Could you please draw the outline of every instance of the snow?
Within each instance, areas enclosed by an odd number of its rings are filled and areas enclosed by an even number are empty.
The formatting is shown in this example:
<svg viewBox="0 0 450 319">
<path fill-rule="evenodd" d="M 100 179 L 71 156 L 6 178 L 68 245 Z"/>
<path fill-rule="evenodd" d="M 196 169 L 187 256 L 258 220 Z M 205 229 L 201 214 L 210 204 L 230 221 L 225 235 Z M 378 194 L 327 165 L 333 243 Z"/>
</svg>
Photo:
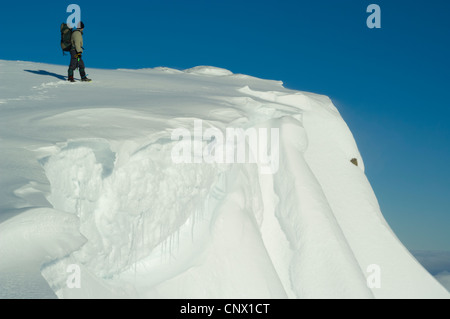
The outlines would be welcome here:
<svg viewBox="0 0 450 319">
<path fill-rule="evenodd" d="M 186 73 L 193 74 L 209 76 L 225 76 L 232 75 L 232 72 L 228 70 L 221 68 L 214 67 L 208 66 L 199 66 L 185 70 Z"/>
<path fill-rule="evenodd" d="M 364 173 L 364 163 L 350 130 L 329 98 L 316 94 L 285 89 L 282 82 L 255 78 L 215 67 L 201 66 L 182 71 L 163 67 L 137 70 L 89 70 L 93 83 L 71 83 L 61 80 L 68 67 L 28 62 L 0 60 L 0 77 L 9 79 L 0 85 L 0 297 L 119 298 L 450 298 L 449 293 L 417 262 L 396 237 L 383 217 L 375 195 Z M 275 170 L 267 170 L 267 162 L 245 163 L 195 160 L 220 149 L 220 139 L 195 139 L 182 142 L 192 144 L 194 161 L 177 163 L 173 159 L 173 151 L 181 141 L 172 139 L 175 130 L 186 130 L 194 134 L 200 119 L 203 131 L 212 129 L 225 134 L 230 129 L 255 130 L 259 144 L 267 131 L 279 139 L 279 144 L 263 148 L 267 159 L 278 160 Z M 74 287 L 69 284 L 69 277 L 80 282 Z M 449 274 L 443 273 L 439 278 L 445 284 Z M 358 167 L 349 162 L 354 158 L 358 160 Z"/>
<path fill-rule="evenodd" d="M 435 276 L 435 277 L 450 293 L 450 272 L 446 271 L 443 271 Z"/>
</svg>

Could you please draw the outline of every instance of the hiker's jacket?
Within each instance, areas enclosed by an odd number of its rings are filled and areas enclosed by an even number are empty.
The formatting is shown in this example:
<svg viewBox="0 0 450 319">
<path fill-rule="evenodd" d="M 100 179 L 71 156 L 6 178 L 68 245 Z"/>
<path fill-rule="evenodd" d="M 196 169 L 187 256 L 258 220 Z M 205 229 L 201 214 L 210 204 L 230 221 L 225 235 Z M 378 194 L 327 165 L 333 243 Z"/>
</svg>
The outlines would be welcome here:
<svg viewBox="0 0 450 319">
<path fill-rule="evenodd" d="M 83 51 L 82 46 L 83 48 L 83 41 L 82 32 L 78 30 L 75 30 L 72 34 L 71 40 L 72 44 L 72 50 L 75 49 L 77 53 L 82 53 Z"/>
</svg>

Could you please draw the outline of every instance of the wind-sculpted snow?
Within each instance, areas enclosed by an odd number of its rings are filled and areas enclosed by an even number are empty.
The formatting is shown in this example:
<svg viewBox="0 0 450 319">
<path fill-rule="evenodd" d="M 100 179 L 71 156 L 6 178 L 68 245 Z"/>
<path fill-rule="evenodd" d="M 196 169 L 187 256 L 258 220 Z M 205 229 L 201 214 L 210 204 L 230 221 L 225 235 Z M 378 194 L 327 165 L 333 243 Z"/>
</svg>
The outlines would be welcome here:
<svg viewBox="0 0 450 319">
<path fill-rule="evenodd" d="M 109 150 L 107 145 L 93 148 L 91 143 L 72 143 L 46 161 L 44 167 L 52 188 L 48 200 L 57 209 L 77 215 L 81 223 L 80 231 L 89 241 L 76 255 L 80 256 L 80 262 L 87 265 L 101 277 L 110 277 L 128 268 L 146 256 L 150 251 L 170 237 L 191 217 L 195 218 L 195 214 L 201 214 L 207 194 L 212 187 L 219 169 L 211 165 L 167 165 L 170 161 L 170 143 L 146 145 L 141 149 L 131 153 L 126 162 L 120 163 L 120 157 L 117 165 L 113 166 L 116 155 Z"/>
<path fill-rule="evenodd" d="M 0 66 L 12 79 L 0 89 L 0 271 L 12 278 L 24 278 L 24 273 L 39 277 L 60 298 L 430 298 L 449 298 L 448 294 L 403 247 L 384 219 L 364 171 L 364 164 L 350 130 L 328 97 L 285 89 L 280 82 L 259 79 L 214 67 L 202 66 L 183 71 L 166 68 L 134 70 L 91 70 L 92 83 L 69 83 L 58 79 L 66 72 L 66 67 L 24 62 L 0 61 Z M 18 295 L 10 291 L 11 280 L 0 275 L 1 296 Z M 248 147 L 244 162 L 228 158 L 229 146 L 238 159 L 240 146 Z M 244 132 L 248 139 L 239 145 L 227 136 L 231 132 Z M 268 172 L 260 155 L 276 164 Z M 174 151 L 190 151 L 180 160 L 174 160 Z M 189 138 L 182 138 L 173 132 L 185 132 Z M 37 293 L 22 291 L 25 297 Z M 213 139 L 206 132 L 217 132 Z M 358 167 L 350 162 L 356 158 Z"/>
</svg>

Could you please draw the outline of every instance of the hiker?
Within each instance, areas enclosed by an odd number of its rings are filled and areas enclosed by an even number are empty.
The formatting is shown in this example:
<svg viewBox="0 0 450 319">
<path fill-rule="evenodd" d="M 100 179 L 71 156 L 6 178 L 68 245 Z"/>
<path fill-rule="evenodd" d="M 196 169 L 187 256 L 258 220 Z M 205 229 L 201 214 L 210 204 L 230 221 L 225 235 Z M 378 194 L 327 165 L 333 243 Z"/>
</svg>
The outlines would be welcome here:
<svg viewBox="0 0 450 319">
<path fill-rule="evenodd" d="M 68 73 L 68 81 L 75 82 L 74 77 L 74 72 L 78 67 L 81 78 L 81 81 L 90 83 L 91 79 L 87 78 L 85 70 L 85 65 L 82 59 L 83 47 L 83 37 L 84 23 L 80 21 L 76 29 L 72 31 L 71 40 L 72 46 L 70 51 L 71 57 Z"/>
</svg>

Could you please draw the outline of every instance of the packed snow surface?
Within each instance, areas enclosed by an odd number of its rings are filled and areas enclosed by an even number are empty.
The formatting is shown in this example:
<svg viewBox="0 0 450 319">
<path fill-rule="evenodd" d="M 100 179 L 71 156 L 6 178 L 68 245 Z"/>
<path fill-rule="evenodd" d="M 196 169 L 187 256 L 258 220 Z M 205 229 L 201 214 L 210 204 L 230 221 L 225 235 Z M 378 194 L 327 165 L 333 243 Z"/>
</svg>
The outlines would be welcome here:
<svg viewBox="0 0 450 319">
<path fill-rule="evenodd" d="M 386 223 L 364 171 L 364 164 L 350 130 L 328 97 L 286 89 L 282 83 L 233 73 L 221 68 L 202 66 L 182 71 L 166 68 L 134 70 L 90 70 L 93 83 L 70 83 L 63 80 L 68 67 L 18 61 L 0 61 L 0 254 L 0 297 L 121 298 L 448 298 L 449 294 L 408 252 Z M 249 133 L 240 145 L 227 135 L 233 131 Z M 249 152 L 243 162 L 234 157 L 243 145 Z M 185 155 L 179 162 L 174 156 L 181 152 Z"/>
</svg>

